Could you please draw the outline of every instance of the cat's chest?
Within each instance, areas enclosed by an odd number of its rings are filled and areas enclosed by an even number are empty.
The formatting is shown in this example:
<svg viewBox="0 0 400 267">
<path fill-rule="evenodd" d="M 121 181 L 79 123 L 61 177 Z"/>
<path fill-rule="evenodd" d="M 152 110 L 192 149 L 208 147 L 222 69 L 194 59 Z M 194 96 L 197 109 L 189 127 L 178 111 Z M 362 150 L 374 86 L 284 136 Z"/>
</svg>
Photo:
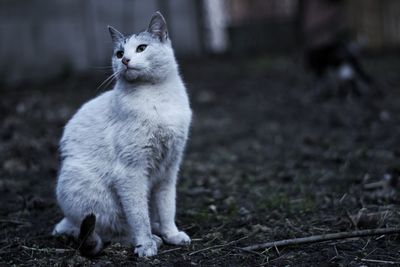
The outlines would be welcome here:
<svg viewBox="0 0 400 267">
<path fill-rule="evenodd" d="M 134 109 L 135 111 L 136 119 L 153 127 L 164 128 L 169 131 L 181 131 L 189 126 L 190 122 L 191 112 L 188 105 L 182 101 L 170 99 L 145 98 L 139 103 L 137 103 Z"/>
<path fill-rule="evenodd" d="M 162 94 L 154 91 L 144 91 L 139 92 L 131 97 L 124 97 L 118 106 L 119 114 L 123 114 L 123 116 L 118 116 L 118 126 L 115 131 L 116 153 L 135 158 L 140 155 L 144 155 L 148 161 L 152 163 L 154 170 L 162 162 L 169 159 L 182 150 L 186 141 L 191 118 L 191 111 L 187 99 L 184 95 L 177 94 L 173 95 L 169 94 Z"/>
<path fill-rule="evenodd" d="M 166 108 L 158 106 L 153 106 L 152 109 L 147 110 L 146 113 L 142 114 L 141 121 L 143 128 L 139 130 L 145 136 L 150 147 L 156 150 L 160 150 L 160 153 L 166 154 L 166 151 L 173 150 L 175 146 L 178 146 L 185 142 L 189 126 L 190 120 L 184 113 L 183 110 L 181 113 L 171 110 L 171 108 L 166 109 Z"/>
<path fill-rule="evenodd" d="M 184 143 L 186 139 L 190 123 L 190 110 L 186 110 L 182 107 L 178 109 L 169 103 L 157 103 L 153 101 L 149 101 L 146 103 L 141 103 L 141 106 L 137 105 L 133 111 L 119 122 L 114 132 L 116 136 L 115 140 L 120 148 L 131 150 L 142 149 L 148 150 L 157 154 L 165 154 L 165 151 L 170 150 Z"/>
</svg>

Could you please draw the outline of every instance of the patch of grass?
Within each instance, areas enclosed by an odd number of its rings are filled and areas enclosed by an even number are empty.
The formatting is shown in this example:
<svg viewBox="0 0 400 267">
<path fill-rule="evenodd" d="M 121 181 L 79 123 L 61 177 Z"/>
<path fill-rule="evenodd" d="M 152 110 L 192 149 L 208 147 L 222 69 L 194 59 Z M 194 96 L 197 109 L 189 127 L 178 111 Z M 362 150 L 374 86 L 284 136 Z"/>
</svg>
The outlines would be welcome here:
<svg viewBox="0 0 400 267">
<path fill-rule="evenodd" d="M 290 204 L 290 199 L 287 193 L 280 192 L 278 193 L 273 193 L 266 196 L 266 198 L 260 200 L 259 207 L 263 209 L 272 210 L 270 209 L 277 210 L 286 210 L 289 208 Z"/>
<path fill-rule="evenodd" d="M 292 211 L 295 213 L 297 212 L 302 213 L 312 212 L 316 210 L 316 203 L 314 197 L 314 196 L 307 194 L 302 198 L 298 199 L 295 201 L 291 201 L 291 202 L 290 206 Z"/>
<path fill-rule="evenodd" d="M 197 222 L 198 223 L 208 223 L 213 220 L 215 220 L 215 216 L 211 211 L 204 209 L 192 209 L 187 211 L 187 215 L 191 215 L 190 216 L 192 220 Z"/>
<path fill-rule="evenodd" d="M 288 194 L 283 192 L 273 193 L 269 195 L 265 198 L 260 201 L 258 207 L 263 210 L 267 210 L 269 211 L 274 210 L 284 212 L 288 214 L 292 214 L 312 212 L 316 209 L 316 205 L 315 200 L 313 195 L 307 194 L 303 197 L 292 199 Z"/>
</svg>

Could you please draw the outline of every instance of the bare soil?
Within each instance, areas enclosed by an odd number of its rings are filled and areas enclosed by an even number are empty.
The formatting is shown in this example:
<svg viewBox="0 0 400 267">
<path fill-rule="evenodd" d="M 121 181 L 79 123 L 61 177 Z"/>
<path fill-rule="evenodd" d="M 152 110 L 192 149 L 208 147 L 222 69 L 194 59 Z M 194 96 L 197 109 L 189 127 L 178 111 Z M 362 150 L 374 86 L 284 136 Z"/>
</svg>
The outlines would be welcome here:
<svg viewBox="0 0 400 267">
<path fill-rule="evenodd" d="M 96 71 L 88 76 L 74 75 L 36 84 L 27 83 L 14 87 L 0 87 L 0 266 L 148 266 L 152 265 L 171 266 L 257 266 L 261 265 L 282 266 L 373 266 L 397 262 L 400 266 L 400 241 L 397 235 L 367 237 L 333 241 L 247 253 L 236 248 L 256 243 L 326 233 L 383 227 L 395 227 L 399 225 L 399 190 L 395 183 L 400 171 L 400 57 L 371 57 L 366 60 L 366 68 L 377 78 L 377 85 L 386 95 L 382 98 L 372 96 L 320 99 L 312 96 L 313 82 L 300 65 L 287 58 L 261 56 L 248 59 L 216 59 L 182 62 L 182 71 L 188 87 L 194 112 L 194 119 L 190 139 L 181 171 L 178 189 L 177 224 L 192 237 L 193 241 L 189 247 L 162 246 L 156 257 L 138 259 L 131 248 L 113 244 L 98 257 L 91 259 L 80 256 L 74 248 L 75 244 L 69 238 L 55 238 L 50 235 L 53 227 L 62 217 L 53 195 L 58 166 L 57 149 L 63 126 L 81 104 L 105 90 L 95 90 L 106 76 Z M 391 177 L 394 182 L 383 187 L 366 188 L 374 182 L 381 182 Z"/>
</svg>

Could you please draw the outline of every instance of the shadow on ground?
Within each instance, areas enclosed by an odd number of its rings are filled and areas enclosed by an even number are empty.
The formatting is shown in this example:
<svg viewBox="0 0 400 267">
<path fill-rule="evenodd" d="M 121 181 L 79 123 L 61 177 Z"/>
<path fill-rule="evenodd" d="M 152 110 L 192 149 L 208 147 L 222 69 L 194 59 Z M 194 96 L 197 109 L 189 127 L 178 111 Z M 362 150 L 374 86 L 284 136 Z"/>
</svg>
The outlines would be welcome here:
<svg viewBox="0 0 400 267">
<path fill-rule="evenodd" d="M 130 248 L 112 244 L 99 258 L 89 259 L 80 256 L 72 247 L 72 242 L 65 238 L 53 238 L 50 233 L 54 224 L 63 217 L 55 202 L 54 188 L 58 165 L 57 146 L 64 124 L 82 103 L 105 90 L 95 90 L 105 76 L 99 75 L 69 77 L 35 85 L 27 84 L 12 88 L 0 88 L 0 264 L 33 266 L 146 265 L 223 265 L 227 266 L 282 265 L 349 265 L 372 264 L 367 259 L 395 261 L 400 257 L 400 243 L 397 235 L 357 238 L 248 253 L 236 249 L 249 244 L 323 233 L 369 228 L 397 226 L 399 221 L 399 200 L 396 189 L 374 188 L 367 190 L 364 185 L 398 174 L 400 166 L 400 95 L 399 58 L 369 58 L 366 66 L 378 79 L 379 85 L 385 92 L 385 98 L 364 97 L 360 98 L 318 100 L 311 97 L 311 81 L 300 67 L 286 58 L 259 57 L 242 61 L 226 59 L 184 63 L 182 69 L 189 90 L 194 111 L 194 119 L 191 136 L 182 168 L 178 194 L 177 223 L 194 238 L 191 246 L 180 248 L 163 245 L 158 256 L 147 259 L 137 259 Z"/>
</svg>

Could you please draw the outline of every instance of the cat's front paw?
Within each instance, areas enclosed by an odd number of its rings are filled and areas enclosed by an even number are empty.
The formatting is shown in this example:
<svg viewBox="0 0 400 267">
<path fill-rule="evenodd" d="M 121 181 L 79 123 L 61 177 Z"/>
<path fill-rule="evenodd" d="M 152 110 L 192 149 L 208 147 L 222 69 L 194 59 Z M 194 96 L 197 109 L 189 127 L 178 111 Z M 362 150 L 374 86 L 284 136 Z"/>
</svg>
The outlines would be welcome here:
<svg viewBox="0 0 400 267">
<path fill-rule="evenodd" d="M 185 232 L 181 231 L 178 232 L 178 233 L 171 235 L 167 236 L 163 236 L 163 239 L 166 243 L 174 245 L 188 245 L 191 243 L 191 239 L 190 238 Z"/>
<path fill-rule="evenodd" d="M 156 239 L 155 241 L 153 237 L 149 242 L 142 244 L 136 245 L 134 252 L 136 254 L 140 257 L 148 257 L 153 256 L 157 254 L 157 244 Z"/>
</svg>

